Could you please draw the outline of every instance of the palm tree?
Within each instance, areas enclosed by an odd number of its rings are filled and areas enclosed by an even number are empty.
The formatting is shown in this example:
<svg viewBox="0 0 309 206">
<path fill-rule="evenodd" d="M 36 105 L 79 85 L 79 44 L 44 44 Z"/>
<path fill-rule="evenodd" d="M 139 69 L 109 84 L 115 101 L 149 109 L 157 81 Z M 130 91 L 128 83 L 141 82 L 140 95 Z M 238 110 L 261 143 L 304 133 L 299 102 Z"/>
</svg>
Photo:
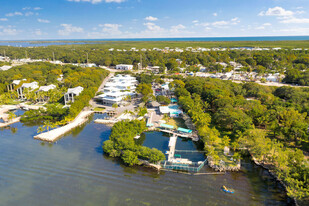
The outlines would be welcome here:
<svg viewBox="0 0 309 206">
<path fill-rule="evenodd" d="M 41 126 L 37 128 L 37 133 L 41 133 L 45 131 L 45 127 Z"/>
<path fill-rule="evenodd" d="M 10 123 L 15 117 L 16 119 L 16 114 L 13 112 L 8 112 L 8 116 L 9 114 L 8 119 Z"/>
<path fill-rule="evenodd" d="M 44 127 L 45 127 L 47 131 L 49 131 L 52 125 L 50 121 L 44 121 Z"/>
</svg>

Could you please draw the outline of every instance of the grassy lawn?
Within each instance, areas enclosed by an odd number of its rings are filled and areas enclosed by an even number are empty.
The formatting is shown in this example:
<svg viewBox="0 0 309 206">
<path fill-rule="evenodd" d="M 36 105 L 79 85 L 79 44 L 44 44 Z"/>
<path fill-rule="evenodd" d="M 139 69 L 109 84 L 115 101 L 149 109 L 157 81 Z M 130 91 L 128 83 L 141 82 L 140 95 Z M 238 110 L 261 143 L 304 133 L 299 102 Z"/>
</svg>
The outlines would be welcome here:
<svg viewBox="0 0 309 206">
<path fill-rule="evenodd" d="M 172 125 L 177 128 L 180 127 L 187 129 L 188 129 L 186 125 L 184 120 L 181 118 L 164 118 L 164 119 L 166 122 L 166 124 L 171 125 Z"/>
<path fill-rule="evenodd" d="M 224 153 L 223 149 L 216 148 L 215 151 L 219 153 L 218 154 L 220 158 L 220 160 L 223 160 L 224 161 L 226 166 L 235 166 L 237 165 L 236 162 L 235 162 L 231 160 L 232 156 L 225 156 Z"/>
<path fill-rule="evenodd" d="M 93 109 L 95 110 L 93 111 L 97 112 L 101 112 L 105 110 L 105 108 L 97 107 Z"/>
</svg>

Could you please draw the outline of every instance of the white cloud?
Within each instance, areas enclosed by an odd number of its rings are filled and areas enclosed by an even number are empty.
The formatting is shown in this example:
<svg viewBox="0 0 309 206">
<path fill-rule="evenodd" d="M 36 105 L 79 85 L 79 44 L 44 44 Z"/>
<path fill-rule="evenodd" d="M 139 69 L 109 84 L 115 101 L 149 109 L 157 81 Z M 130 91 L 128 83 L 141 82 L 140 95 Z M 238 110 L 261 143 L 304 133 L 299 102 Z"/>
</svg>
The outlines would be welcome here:
<svg viewBox="0 0 309 206">
<path fill-rule="evenodd" d="M 0 30 L 0 35 L 9 36 L 14 36 L 18 34 L 20 32 L 12 26 L 8 26 L 6 27 L 1 27 L 2 30 Z"/>
<path fill-rule="evenodd" d="M 308 24 L 309 22 L 309 18 L 302 18 L 290 17 L 292 18 L 285 19 L 280 21 L 280 23 L 289 24 L 293 23 L 294 24 Z"/>
<path fill-rule="evenodd" d="M 161 28 L 161 27 L 153 23 L 149 22 L 143 24 L 147 27 L 147 29 L 150 31 L 154 31 L 155 32 L 164 30 Z"/>
<path fill-rule="evenodd" d="M 171 27 L 171 32 L 173 33 L 177 33 L 182 32 L 180 31 L 186 29 L 186 28 L 184 25 L 180 24 L 178 25 L 174 26 Z"/>
<path fill-rule="evenodd" d="M 257 15 L 262 16 L 282 16 L 280 17 L 287 16 L 292 16 L 294 13 L 291 11 L 283 9 L 285 8 L 279 7 L 273 7 L 275 8 L 270 8 L 266 11 L 262 11 Z"/>
<path fill-rule="evenodd" d="M 17 16 L 21 16 L 24 15 L 20 12 L 12 12 L 14 13 L 9 13 L 5 15 L 9 17 Z"/>
<path fill-rule="evenodd" d="M 196 24 L 196 23 L 200 22 L 197 20 L 193 20 L 192 23 Z"/>
<path fill-rule="evenodd" d="M 30 7 L 26 7 L 22 8 L 22 10 L 30 10 L 32 8 Z"/>
<path fill-rule="evenodd" d="M 214 14 L 212 15 L 216 17 L 218 14 L 216 13 L 212 13 Z"/>
<path fill-rule="evenodd" d="M 157 21 L 158 19 L 158 18 L 150 16 L 149 16 L 145 18 L 145 20 L 150 21 Z"/>
<path fill-rule="evenodd" d="M 88 2 L 93 4 L 102 3 L 100 2 L 113 3 L 121 3 L 127 0 L 69 0 L 67 1 L 74 2 Z"/>
<path fill-rule="evenodd" d="M 62 27 L 64 28 L 60 30 L 58 30 L 58 34 L 63 36 L 67 36 L 73 33 L 80 33 L 84 32 L 83 28 L 79 27 L 72 26 L 72 24 L 61 24 L 61 28 Z"/>
<path fill-rule="evenodd" d="M 0 21 L 8 21 L 8 19 L 6 18 L 0 18 Z"/>
<path fill-rule="evenodd" d="M 119 28 L 123 26 L 119 24 L 105 24 L 103 25 L 99 25 L 99 27 L 102 27 L 102 32 L 113 35 L 118 35 L 122 33 L 119 29 Z"/>
<path fill-rule="evenodd" d="M 255 28 L 257 30 L 264 30 L 265 28 L 265 26 L 260 26 Z"/>
<path fill-rule="evenodd" d="M 37 19 L 38 22 L 43 23 L 50 23 L 50 21 L 45 19 L 39 19 L 41 18 Z"/>
<path fill-rule="evenodd" d="M 25 16 L 31 16 L 35 14 L 32 12 L 27 12 L 26 11 Z"/>
<path fill-rule="evenodd" d="M 41 30 L 40 29 L 36 29 L 34 32 L 35 35 L 40 36 L 43 34 Z"/>
<path fill-rule="evenodd" d="M 263 26 L 271 26 L 273 24 L 269 23 L 264 23 Z"/>
<path fill-rule="evenodd" d="M 34 10 L 39 10 L 43 9 L 39 7 L 35 7 L 35 8 L 32 9 Z"/>
<path fill-rule="evenodd" d="M 229 24 L 229 22 L 227 21 L 215 21 L 217 22 L 213 22 L 212 25 L 216 27 L 217 26 L 224 26 Z"/>
</svg>

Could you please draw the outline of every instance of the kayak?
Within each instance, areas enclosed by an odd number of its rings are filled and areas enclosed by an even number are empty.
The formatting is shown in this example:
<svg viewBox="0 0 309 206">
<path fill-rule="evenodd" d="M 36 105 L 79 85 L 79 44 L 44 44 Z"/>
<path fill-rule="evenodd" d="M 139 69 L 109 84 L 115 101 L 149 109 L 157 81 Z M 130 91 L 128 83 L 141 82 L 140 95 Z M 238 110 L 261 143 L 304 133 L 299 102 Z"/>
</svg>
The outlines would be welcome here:
<svg viewBox="0 0 309 206">
<path fill-rule="evenodd" d="M 224 192 L 232 194 L 235 192 L 230 190 L 229 189 L 224 186 L 223 185 L 222 189 Z"/>
</svg>

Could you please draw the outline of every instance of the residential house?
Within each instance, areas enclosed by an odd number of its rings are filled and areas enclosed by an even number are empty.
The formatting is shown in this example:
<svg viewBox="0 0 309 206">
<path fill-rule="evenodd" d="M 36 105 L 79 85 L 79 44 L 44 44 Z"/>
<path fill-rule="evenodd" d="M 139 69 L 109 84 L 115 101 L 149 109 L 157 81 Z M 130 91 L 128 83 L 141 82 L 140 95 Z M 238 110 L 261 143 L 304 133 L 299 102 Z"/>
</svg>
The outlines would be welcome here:
<svg viewBox="0 0 309 206">
<path fill-rule="evenodd" d="M 37 82 L 33 82 L 29 83 L 23 83 L 22 86 L 17 89 L 18 97 L 18 98 L 22 100 L 26 100 L 26 98 L 25 93 L 28 92 L 32 91 L 38 88 L 39 88 L 39 86 Z"/>
<path fill-rule="evenodd" d="M 65 92 L 64 98 L 65 104 L 72 102 L 73 104 L 74 100 L 74 97 L 81 95 L 80 94 L 84 89 L 83 87 L 79 86 L 74 88 L 69 88 L 67 92 L 66 94 Z"/>
</svg>

